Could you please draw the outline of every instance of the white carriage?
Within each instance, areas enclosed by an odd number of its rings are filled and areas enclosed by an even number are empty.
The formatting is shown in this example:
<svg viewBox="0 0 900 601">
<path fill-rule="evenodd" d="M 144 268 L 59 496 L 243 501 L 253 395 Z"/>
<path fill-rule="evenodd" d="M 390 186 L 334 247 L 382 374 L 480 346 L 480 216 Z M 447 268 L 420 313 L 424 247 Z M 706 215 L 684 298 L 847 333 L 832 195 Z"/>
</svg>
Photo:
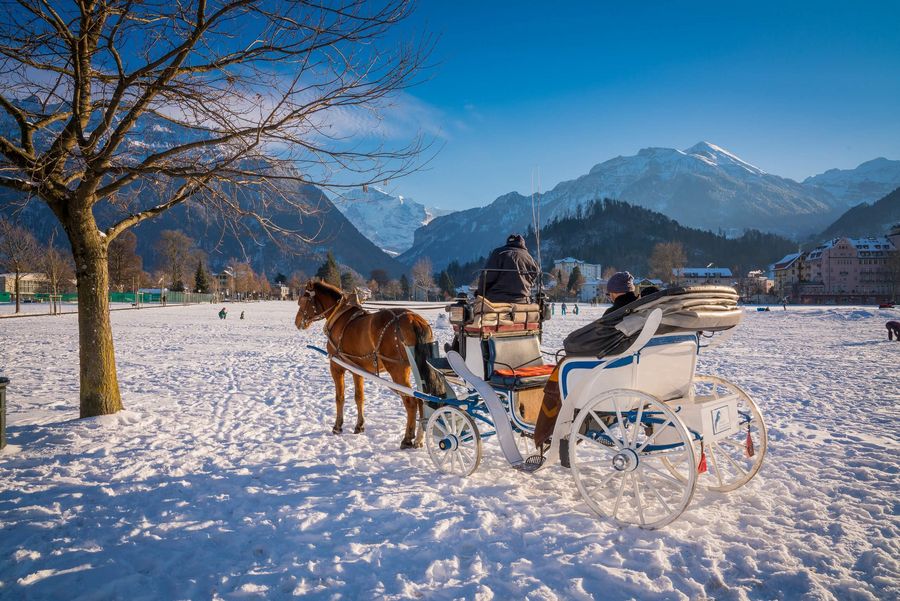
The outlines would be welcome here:
<svg viewBox="0 0 900 601">
<path fill-rule="evenodd" d="M 426 403 L 425 445 L 438 470 L 462 476 L 472 474 L 481 463 L 484 439 L 495 435 L 508 462 L 519 471 L 532 472 L 558 463 L 572 471 L 577 488 L 591 510 L 618 523 L 658 529 L 676 519 L 688 507 L 697 486 L 726 493 L 745 484 L 759 471 L 767 448 L 766 426 L 754 400 L 739 387 L 720 377 L 695 374 L 697 355 L 727 340 L 742 316 L 734 289 L 716 286 L 668 289 L 639 300 L 575 332 L 566 339 L 566 354 L 555 364 L 545 364 L 540 348 L 540 321 L 548 316 L 542 305 L 488 307 L 480 298 L 475 304 L 462 300 L 448 308 L 460 348 L 428 362 L 453 385 L 447 398 L 438 398 L 379 379 L 382 383 L 402 393 L 415 395 Z M 558 386 L 560 403 L 549 441 L 538 448 L 532 443 L 540 411 L 551 412 L 542 402 L 546 388 Z"/>
</svg>

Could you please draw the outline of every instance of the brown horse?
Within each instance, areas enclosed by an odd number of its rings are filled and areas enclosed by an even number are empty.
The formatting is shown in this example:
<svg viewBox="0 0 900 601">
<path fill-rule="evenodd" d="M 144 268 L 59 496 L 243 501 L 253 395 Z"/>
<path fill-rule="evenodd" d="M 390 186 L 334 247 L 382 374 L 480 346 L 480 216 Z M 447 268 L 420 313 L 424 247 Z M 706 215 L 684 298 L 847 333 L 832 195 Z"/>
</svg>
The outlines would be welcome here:
<svg viewBox="0 0 900 601">
<path fill-rule="evenodd" d="M 393 381 L 404 386 L 410 386 L 411 369 L 405 347 L 412 346 L 414 359 L 423 382 L 424 393 L 442 397 L 445 392 L 443 381 L 425 364 L 433 338 L 431 329 L 426 319 L 407 309 L 385 309 L 370 313 L 361 308 L 337 288 L 324 282 L 309 280 L 300 299 L 295 324 L 298 329 L 307 329 L 313 322 L 324 319 L 328 353 L 372 373 L 387 371 Z M 401 395 L 407 414 L 406 428 L 400 448 L 421 447 L 424 432 L 416 433 L 416 414 L 423 415 L 422 401 L 406 395 Z M 344 381 L 346 369 L 331 361 L 330 370 L 335 386 L 336 416 L 333 433 L 342 433 L 345 386 Z M 364 400 L 363 377 L 353 374 L 358 419 L 353 433 L 364 432 Z"/>
</svg>

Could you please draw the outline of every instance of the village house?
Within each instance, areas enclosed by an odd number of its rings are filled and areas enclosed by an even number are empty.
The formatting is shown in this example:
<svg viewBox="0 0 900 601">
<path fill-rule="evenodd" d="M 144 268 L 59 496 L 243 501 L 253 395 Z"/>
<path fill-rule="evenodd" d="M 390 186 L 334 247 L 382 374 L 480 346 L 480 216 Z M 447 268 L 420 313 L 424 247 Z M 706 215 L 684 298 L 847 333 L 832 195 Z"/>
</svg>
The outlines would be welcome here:
<svg viewBox="0 0 900 601">
<path fill-rule="evenodd" d="M 36 294 L 43 294 L 49 292 L 49 284 L 48 279 L 45 274 L 39 273 L 23 272 L 19 274 L 19 292 L 22 299 L 30 299 L 34 298 Z M 15 296 L 15 273 L 5 273 L 0 275 L 0 293 L 6 293 L 10 295 L 13 300 Z"/>
<path fill-rule="evenodd" d="M 553 269 L 554 273 L 561 272 L 566 280 L 577 265 L 581 274 L 586 280 L 597 280 L 601 278 L 602 274 L 602 266 L 599 264 L 591 264 L 575 258 L 567 257 L 567 258 L 555 260 Z M 562 284 L 567 284 L 567 281 Z"/>
</svg>

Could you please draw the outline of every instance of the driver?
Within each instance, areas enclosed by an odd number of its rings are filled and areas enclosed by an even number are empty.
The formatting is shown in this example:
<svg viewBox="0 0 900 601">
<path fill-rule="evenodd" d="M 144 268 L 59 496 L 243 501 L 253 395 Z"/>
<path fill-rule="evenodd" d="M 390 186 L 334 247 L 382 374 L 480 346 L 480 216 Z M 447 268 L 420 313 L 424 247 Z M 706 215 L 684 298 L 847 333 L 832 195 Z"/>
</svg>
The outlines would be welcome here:
<svg viewBox="0 0 900 601">
<path fill-rule="evenodd" d="M 518 234 L 510 234 L 504 246 L 494 249 L 486 262 L 478 283 L 478 290 L 488 301 L 497 302 L 526 304 L 530 302 L 531 290 L 539 272 L 539 267 L 529 253 L 526 247 L 524 237 Z"/>
</svg>

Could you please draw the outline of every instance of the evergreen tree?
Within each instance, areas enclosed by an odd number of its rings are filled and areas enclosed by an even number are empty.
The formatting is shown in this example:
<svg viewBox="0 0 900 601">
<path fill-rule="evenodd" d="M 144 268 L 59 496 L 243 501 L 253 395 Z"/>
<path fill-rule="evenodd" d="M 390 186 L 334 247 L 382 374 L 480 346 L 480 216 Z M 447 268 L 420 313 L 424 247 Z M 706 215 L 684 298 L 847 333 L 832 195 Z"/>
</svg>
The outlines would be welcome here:
<svg viewBox="0 0 900 601">
<path fill-rule="evenodd" d="M 341 273 L 338 265 L 331 251 L 327 251 L 326 262 L 322 264 L 316 273 L 316 277 L 323 281 L 336 287 L 341 289 Z"/>
<path fill-rule="evenodd" d="M 278 272 L 274 279 L 274 282 L 278 284 L 287 284 L 288 279 L 286 275 L 282 273 Z"/>
<path fill-rule="evenodd" d="M 441 291 L 448 297 L 453 297 L 455 293 L 453 280 L 451 278 L 448 272 L 445 270 L 441 272 L 439 278 L 439 283 Z"/>
<path fill-rule="evenodd" d="M 352 271 L 348 271 L 342 273 L 340 277 L 341 289 L 347 292 L 353 292 L 360 282 Z"/>
<path fill-rule="evenodd" d="M 403 299 L 410 299 L 410 284 L 407 277 L 404 273 L 400 278 L 400 283 L 402 295 Z"/>
<path fill-rule="evenodd" d="M 579 266 L 575 265 L 569 276 L 567 288 L 570 292 L 577 294 L 584 283 L 585 279 L 581 272 Z"/>
<path fill-rule="evenodd" d="M 206 271 L 203 267 L 202 262 L 198 260 L 198 265 L 195 274 L 195 290 L 200 293 L 205 293 L 209 292 L 209 280 Z"/>
</svg>

